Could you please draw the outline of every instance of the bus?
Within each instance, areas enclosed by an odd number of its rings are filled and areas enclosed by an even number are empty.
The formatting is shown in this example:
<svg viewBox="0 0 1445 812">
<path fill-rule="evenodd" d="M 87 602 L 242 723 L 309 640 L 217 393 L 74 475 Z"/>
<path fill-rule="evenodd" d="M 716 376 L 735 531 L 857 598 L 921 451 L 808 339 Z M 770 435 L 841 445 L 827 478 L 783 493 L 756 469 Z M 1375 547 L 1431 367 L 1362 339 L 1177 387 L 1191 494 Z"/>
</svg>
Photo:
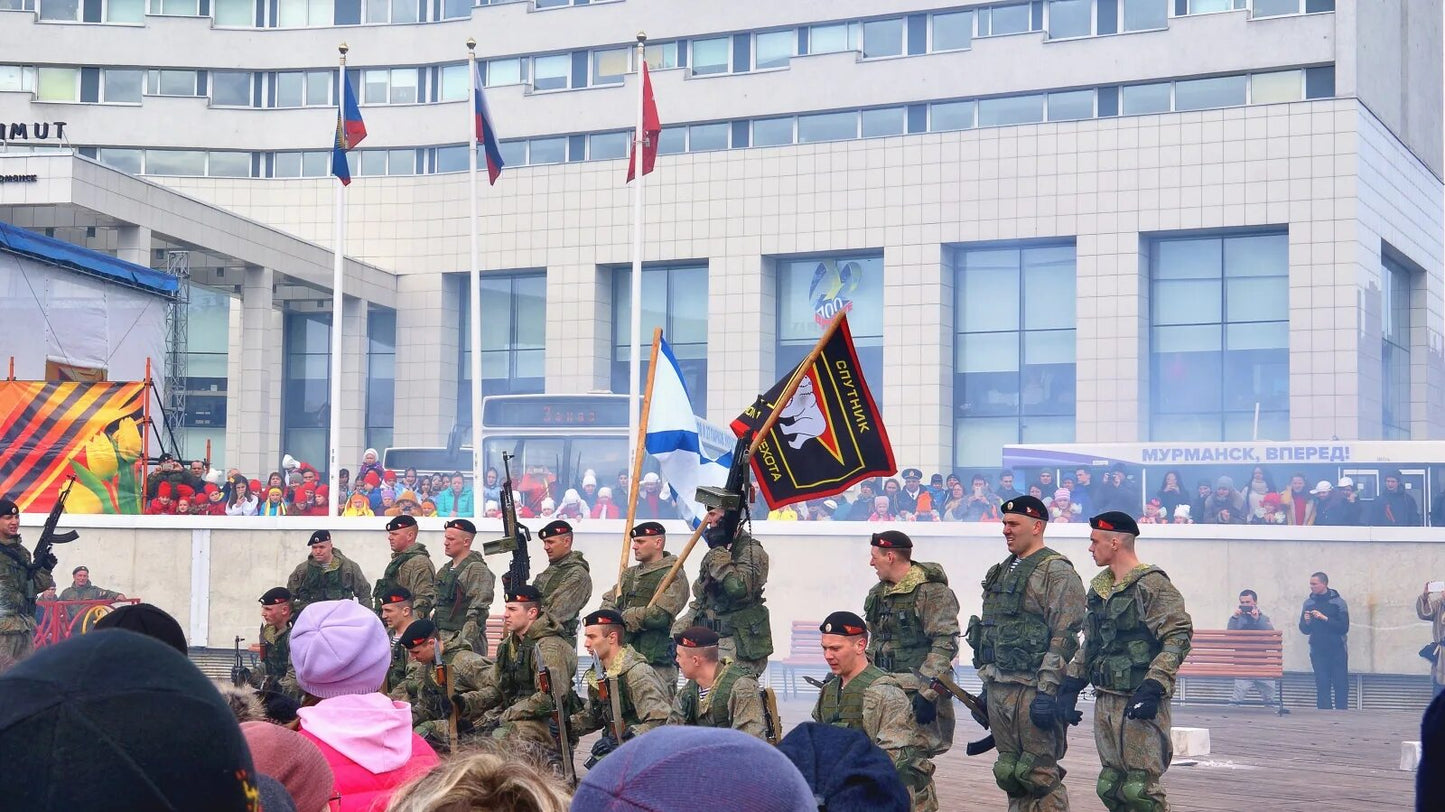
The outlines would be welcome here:
<svg viewBox="0 0 1445 812">
<path fill-rule="evenodd" d="M 1074 478 L 1080 468 L 1092 471 L 1095 486 L 1105 474 L 1121 471 L 1139 497 L 1139 510 L 1159 489 L 1167 473 L 1175 472 L 1187 497 L 1193 498 L 1205 483 L 1212 487 L 1222 475 L 1230 477 L 1238 490 L 1246 487 L 1258 466 L 1276 491 L 1286 489 L 1292 476 L 1303 475 L 1308 491 L 1324 480 L 1334 485 L 1346 477 L 1353 481 L 1361 502 L 1373 502 L 1381 491 L 1385 474 L 1397 472 L 1405 489 L 1418 505 L 1424 525 L 1437 524 L 1428 517 L 1437 508 L 1440 488 L 1445 487 L 1445 441 L 1317 441 L 1194 442 L 1010 445 L 1003 446 L 1002 466 L 1015 472 L 1017 483 L 1037 482 L 1041 471 L 1049 471 L 1055 483 Z"/>
</svg>

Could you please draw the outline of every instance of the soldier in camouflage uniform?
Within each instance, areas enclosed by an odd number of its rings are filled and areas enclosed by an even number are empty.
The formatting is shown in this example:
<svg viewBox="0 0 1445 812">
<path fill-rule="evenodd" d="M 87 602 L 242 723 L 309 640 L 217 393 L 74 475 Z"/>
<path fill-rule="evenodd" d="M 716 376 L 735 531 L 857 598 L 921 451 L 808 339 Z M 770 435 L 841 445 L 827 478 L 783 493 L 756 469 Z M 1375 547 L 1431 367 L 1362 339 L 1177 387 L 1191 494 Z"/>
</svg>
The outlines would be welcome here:
<svg viewBox="0 0 1445 812">
<path fill-rule="evenodd" d="M 1067 558 L 1043 545 L 1048 511 L 1042 501 L 1031 496 L 1018 496 L 1002 505 L 1003 533 L 1010 556 L 990 569 L 983 582 L 983 613 L 969 619 L 967 639 L 974 652 L 972 661 L 984 683 L 983 700 L 999 755 L 994 767 L 995 780 L 1008 796 L 1010 812 L 1065 812 L 1069 807 L 1067 790 L 1062 782 L 1065 771 L 1058 763 L 1066 751 L 1066 727 L 1057 717 L 1056 699 L 1066 666 L 1078 647 L 1077 637 L 1085 616 L 1085 596 L 1081 579 Z"/>
<path fill-rule="evenodd" d="M 329 530 L 316 530 L 308 540 L 309 552 L 307 560 L 296 567 L 288 578 L 287 588 L 293 593 L 295 610 L 298 615 L 309 604 L 321 601 L 354 599 L 369 609 L 373 608 L 373 596 L 367 579 L 358 564 L 347 557 L 334 547 Z"/>
<path fill-rule="evenodd" d="M 440 631 L 440 637 L 446 650 L 466 648 L 480 655 L 488 653 L 485 632 L 491 602 L 495 594 L 495 577 L 479 552 L 471 550 L 477 528 L 468 519 L 452 519 L 445 524 L 444 551 L 450 560 L 437 573 L 437 596 L 433 619 Z"/>
<path fill-rule="evenodd" d="M 585 618 L 584 642 L 596 659 L 584 676 L 588 694 L 584 708 L 571 716 L 569 727 L 576 738 L 599 729 L 604 732 L 592 749 L 592 757 L 585 765 L 590 769 L 602 758 L 628 740 L 666 723 L 670 707 L 666 692 L 659 678 L 645 658 L 623 642 L 624 620 L 619 612 L 603 609 L 592 613 Z M 615 713 L 620 708 L 620 719 Z"/>
<path fill-rule="evenodd" d="M 400 701 L 407 701 L 404 683 L 412 668 L 409 652 L 400 642 L 401 637 L 416 620 L 411 604 L 412 598 L 410 591 L 402 587 L 395 587 L 380 597 L 379 606 L 382 621 L 392 636 L 392 653 L 383 692 Z"/>
<path fill-rule="evenodd" d="M 708 533 L 703 536 L 710 548 L 703 558 L 698 576 L 692 586 L 693 599 L 688 609 L 673 625 L 673 632 L 678 633 L 694 625 L 712 629 L 718 633 L 720 655 L 747 667 L 760 677 L 773 650 L 769 613 L 763 594 L 769 572 L 769 557 L 759 542 L 739 523 L 733 540 L 720 540 Z M 711 528 L 724 518 L 725 510 L 710 507 L 704 522 Z"/>
<path fill-rule="evenodd" d="M 88 568 L 82 565 L 75 568 L 72 573 L 74 583 L 60 593 L 58 600 L 63 601 L 110 601 L 123 600 L 126 596 L 122 593 L 101 588 L 90 582 Z M 89 607 L 73 607 L 67 607 L 67 621 L 71 620 Z"/>
<path fill-rule="evenodd" d="M 670 699 L 676 693 L 677 671 L 670 629 L 677 615 L 685 608 L 687 601 L 687 585 L 683 578 L 675 578 L 664 593 L 649 607 L 664 577 L 676 560 L 676 556 L 664 551 L 665 529 L 659 522 L 649 521 L 635 526 L 631 531 L 633 556 L 639 563 L 625 570 L 618 585 L 603 595 L 600 608 L 618 610 L 626 623 L 624 642 L 646 658 L 657 673 Z"/>
<path fill-rule="evenodd" d="M 925 731 L 915 722 L 912 704 L 896 677 L 871 664 L 867 655 L 868 633 L 865 621 L 853 612 L 839 611 L 829 615 L 820 627 L 823 654 L 832 674 L 823 685 L 812 714 L 813 721 L 862 731 L 888 755 L 910 795 L 913 812 L 935 812 L 939 809 L 932 778 L 935 766 L 930 759 Z"/>
<path fill-rule="evenodd" d="M 869 633 L 868 654 L 872 663 L 893 676 L 908 694 L 931 755 L 939 755 L 951 748 L 955 719 L 951 696 L 934 691 L 928 686 L 935 675 L 952 675 L 952 662 L 958 651 L 959 605 L 940 564 L 912 561 L 913 542 L 900 531 L 886 531 L 872 535 L 870 563 L 880 579 L 869 591 L 864 604 Z"/>
<path fill-rule="evenodd" d="M 1140 563 L 1134 549 L 1139 527 L 1129 514 L 1112 511 L 1091 518 L 1090 549 L 1095 563 L 1106 568 L 1093 578 L 1088 593 L 1084 643 L 1069 664 L 1058 702 L 1060 719 L 1074 724 L 1080 719 L 1075 707 L 1080 689 L 1092 682 L 1096 690 L 1094 735 L 1102 766 L 1096 789 L 1106 808 L 1115 812 L 1167 812 L 1169 805 L 1160 779 L 1171 758 L 1169 700 L 1179 668 L 1191 648 L 1192 622 L 1180 593 L 1159 567 Z"/>
<path fill-rule="evenodd" d="M 0 673 L 31 653 L 36 625 L 35 613 L 37 596 L 54 586 L 52 571 L 57 562 L 53 554 L 33 563 L 30 551 L 22 546 L 19 531 L 20 512 L 17 505 L 9 499 L 0 499 Z"/>
<path fill-rule="evenodd" d="M 544 611 L 561 631 L 563 636 L 576 648 L 580 611 L 590 600 L 593 588 L 589 565 L 581 553 L 573 550 L 573 529 L 567 521 L 558 519 L 548 524 L 538 534 L 550 565 L 534 578 L 533 584 L 540 592 Z"/>
<path fill-rule="evenodd" d="M 418 530 L 416 519 L 408 515 L 400 515 L 391 519 L 386 526 L 392 557 L 381 578 L 376 583 L 372 596 L 378 601 L 383 594 L 398 586 L 408 589 L 413 594 L 412 605 L 417 619 L 426 619 L 435 603 L 436 597 L 435 569 L 424 546 L 416 541 Z"/>
<path fill-rule="evenodd" d="M 263 594 L 259 600 L 263 622 L 258 637 L 260 641 L 260 661 L 257 668 L 252 671 L 249 682 L 255 688 L 284 694 L 298 700 L 303 697 L 289 655 L 289 637 L 294 619 L 292 604 L 292 594 L 284 587 L 274 587 Z"/>
<path fill-rule="evenodd" d="M 766 741 L 767 727 L 759 685 L 749 669 L 719 657 L 718 635 L 710 629 L 694 626 L 675 636 L 677 664 L 688 681 L 674 698 L 667 724 L 733 728 Z"/>
<path fill-rule="evenodd" d="M 551 694 L 541 690 L 538 667 L 547 667 L 554 678 L 569 686 L 576 671 L 577 659 L 574 645 L 565 638 L 552 620 L 543 613 L 540 592 L 533 586 L 524 585 L 510 589 L 505 596 L 503 621 L 506 634 L 499 645 L 489 674 L 482 680 L 479 689 L 461 700 L 461 712 L 472 718 L 482 718 L 477 728 L 499 740 L 514 738 L 540 747 L 553 758 L 560 758 L 559 744 L 548 726 L 555 708 Z M 578 706 L 569 689 L 570 703 L 563 713 L 570 713 Z"/>
<path fill-rule="evenodd" d="M 475 695 L 487 678 L 490 665 L 482 656 L 461 647 L 449 651 L 442 642 L 441 658 L 446 670 L 447 685 L 439 684 L 436 677 L 437 629 L 432 621 L 422 620 L 411 624 L 399 637 L 397 644 L 407 651 L 414 665 L 403 684 L 407 702 L 411 704 L 414 732 L 440 750 L 454 750 L 458 743 L 471 738 L 481 715 L 463 712 L 467 698 Z M 450 741 L 449 720 L 455 703 L 457 711 L 457 730 L 459 742 Z"/>
</svg>

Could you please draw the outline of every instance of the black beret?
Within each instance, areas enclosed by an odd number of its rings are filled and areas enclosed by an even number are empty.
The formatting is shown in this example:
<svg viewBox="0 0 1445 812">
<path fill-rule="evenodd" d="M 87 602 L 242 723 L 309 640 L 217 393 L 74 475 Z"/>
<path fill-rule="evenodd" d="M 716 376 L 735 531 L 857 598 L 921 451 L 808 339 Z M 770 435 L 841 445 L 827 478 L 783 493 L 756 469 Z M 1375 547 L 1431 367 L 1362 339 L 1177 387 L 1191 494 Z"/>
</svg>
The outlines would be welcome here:
<svg viewBox="0 0 1445 812">
<path fill-rule="evenodd" d="M 508 591 L 505 596 L 505 602 L 531 602 L 540 603 L 542 599 L 541 593 L 536 587 L 524 584 Z"/>
<path fill-rule="evenodd" d="M 871 546 L 887 549 L 912 549 L 913 544 L 910 538 L 900 531 L 890 530 L 872 534 L 870 541 Z"/>
<path fill-rule="evenodd" d="M 88 567 L 84 565 L 81 565 L 74 568 L 72 572 L 72 575 L 78 574 L 80 571 L 84 571 L 89 572 Z"/>
<path fill-rule="evenodd" d="M 719 636 L 714 630 L 700 626 L 693 626 L 674 636 L 674 641 L 678 646 L 686 648 L 695 648 L 716 647 L 719 643 Z"/>
<path fill-rule="evenodd" d="M 565 534 L 569 534 L 573 533 L 573 527 L 565 520 L 558 519 L 551 522 L 541 529 L 538 535 L 540 539 L 546 539 Z"/>
<path fill-rule="evenodd" d="M 287 588 L 278 586 L 270 589 L 265 592 L 258 601 L 265 606 L 279 605 L 285 603 L 289 603 L 293 598 L 292 594 Z"/>
<path fill-rule="evenodd" d="M 417 620 L 410 624 L 399 636 L 398 641 L 403 648 L 410 648 L 420 644 L 436 635 L 436 627 L 431 620 Z"/>
<path fill-rule="evenodd" d="M 417 527 L 417 520 L 412 516 L 403 514 L 392 518 L 386 525 L 386 530 L 391 531 L 397 530 L 409 527 Z"/>
<path fill-rule="evenodd" d="M 630 534 L 632 538 L 657 536 L 661 536 L 665 535 L 666 531 L 665 527 L 657 521 L 648 521 L 639 524 L 631 529 Z"/>
<path fill-rule="evenodd" d="M 398 586 L 391 589 L 381 595 L 380 600 L 382 604 L 392 604 L 404 602 L 411 602 L 413 599 L 413 594 L 407 588 Z"/>
<path fill-rule="evenodd" d="M 859 636 L 865 634 L 867 630 L 866 622 L 855 613 L 846 611 L 836 611 L 827 616 L 819 628 L 823 633 L 847 636 Z"/>
<path fill-rule="evenodd" d="M 1128 514 L 1120 511 L 1109 511 L 1093 517 L 1089 520 L 1090 526 L 1094 529 L 1128 534 L 1138 536 L 1140 531 L 1135 519 Z"/>
<path fill-rule="evenodd" d="M 16 503 L 7 498 L 0 498 L 0 516 L 17 516 L 21 514 Z"/>
<path fill-rule="evenodd" d="M 1050 512 L 1041 500 L 1030 495 L 1020 495 L 1004 503 L 1001 508 L 1001 513 L 1020 515 L 1039 520 L 1048 521 Z"/>
<path fill-rule="evenodd" d="M 620 613 L 614 610 L 602 609 L 594 612 L 584 617 L 583 626 L 592 626 L 596 625 L 605 626 L 624 626 L 624 621 Z"/>
<path fill-rule="evenodd" d="M 312 533 L 308 542 L 308 546 L 331 541 L 331 533 L 327 530 L 317 530 Z"/>
<path fill-rule="evenodd" d="M 444 529 L 450 529 L 454 528 L 459 529 L 468 534 L 474 535 L 477 533 L 474 523 L 467 519 L 460 518 L 453 519 L 445 523 Z"/>
</svg>

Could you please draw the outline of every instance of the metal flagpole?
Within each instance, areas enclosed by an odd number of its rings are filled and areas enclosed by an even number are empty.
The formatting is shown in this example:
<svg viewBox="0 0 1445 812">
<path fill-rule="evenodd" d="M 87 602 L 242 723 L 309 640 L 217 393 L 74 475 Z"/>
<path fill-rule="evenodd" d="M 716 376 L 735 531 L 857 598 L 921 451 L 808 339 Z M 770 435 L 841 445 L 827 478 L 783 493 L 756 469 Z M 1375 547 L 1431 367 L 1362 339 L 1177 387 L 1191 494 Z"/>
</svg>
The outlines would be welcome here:
<svg viewBox="0 0 1445 812">
<path fill-rule="evenodd" d="M 644 177 L 642 170 L 644 142 L 644 102 L 645 84 L 643 80 L 642 66 L 645 59 L 646 34 L 640 31 L 637 36 L 636 54 L 638 94 L 637 99 L 637 121 L 634 134 L 633 157 L 636 185 L 634 192 L 633 219 L 634 228 L 630 285 L 630 357 L 629 380 L 629 435 L 633 441 L 632 457 L 629 461 L 629 470 L 634 471 L 638 468 L 638 433 L 640 425 L 640 375 L 641 309 L 642 305 L 641 282 L 642 269 Z"/>
<path fill-rule="evenodd" d="M 345 227 L 345 185 L 338 182 L 335 186 L 335 236 L 333 252 L 333 296 L 329 378 L 330 393 L 328 480 L 329 485 L 328 504 L 329 516 L 338 515 L 340 492 L 339 474 L 340 466 L 339 450 L 341 434 L 341 362 L 343 342 L 342 334 Z M 344 130 L 345 106 L 345 82 L 346 56 L 350 47 L 343 42 L 338 48 L 340 54 L 337 85 L 338 127 Z M 348 158 L 343 152 L 343 161 Z"/>
<path fill-rule="evenodd" d="M 477 137 L 475 118 L 476 95 L 478 91 L 476 41 L 470 37 L 467 41 L 472 91 L 472 121 L 469 154 L 469 192 L 470 214 L 469 240 L 470 248 L 469 303 L 471 399 L 471 411 L 473 517 L 482 515 L 475 508 L 480 505 L 483 485 L 483 456 L 481 423 L 482 383 L 480 305 L 480 283 L 478 229 L 477 151 L 482 146 Z"/>
</svg>

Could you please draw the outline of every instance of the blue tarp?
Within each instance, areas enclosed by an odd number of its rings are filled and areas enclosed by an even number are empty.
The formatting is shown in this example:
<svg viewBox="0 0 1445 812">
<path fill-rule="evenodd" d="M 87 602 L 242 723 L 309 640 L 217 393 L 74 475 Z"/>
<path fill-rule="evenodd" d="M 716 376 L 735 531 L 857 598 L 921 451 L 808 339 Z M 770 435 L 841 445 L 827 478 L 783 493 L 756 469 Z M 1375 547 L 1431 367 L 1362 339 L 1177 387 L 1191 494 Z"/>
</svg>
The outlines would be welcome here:
<svg viewBox="0 0 1445 812">
<path fill-rule="evenodd" d="M 39 234 L 10 224 L 0 223 L 0 249 L 165 296 L 173 297 L 178 289 L 178 281 L 174 276 L 111 256 L 103 253 Z"/>
</svg>

